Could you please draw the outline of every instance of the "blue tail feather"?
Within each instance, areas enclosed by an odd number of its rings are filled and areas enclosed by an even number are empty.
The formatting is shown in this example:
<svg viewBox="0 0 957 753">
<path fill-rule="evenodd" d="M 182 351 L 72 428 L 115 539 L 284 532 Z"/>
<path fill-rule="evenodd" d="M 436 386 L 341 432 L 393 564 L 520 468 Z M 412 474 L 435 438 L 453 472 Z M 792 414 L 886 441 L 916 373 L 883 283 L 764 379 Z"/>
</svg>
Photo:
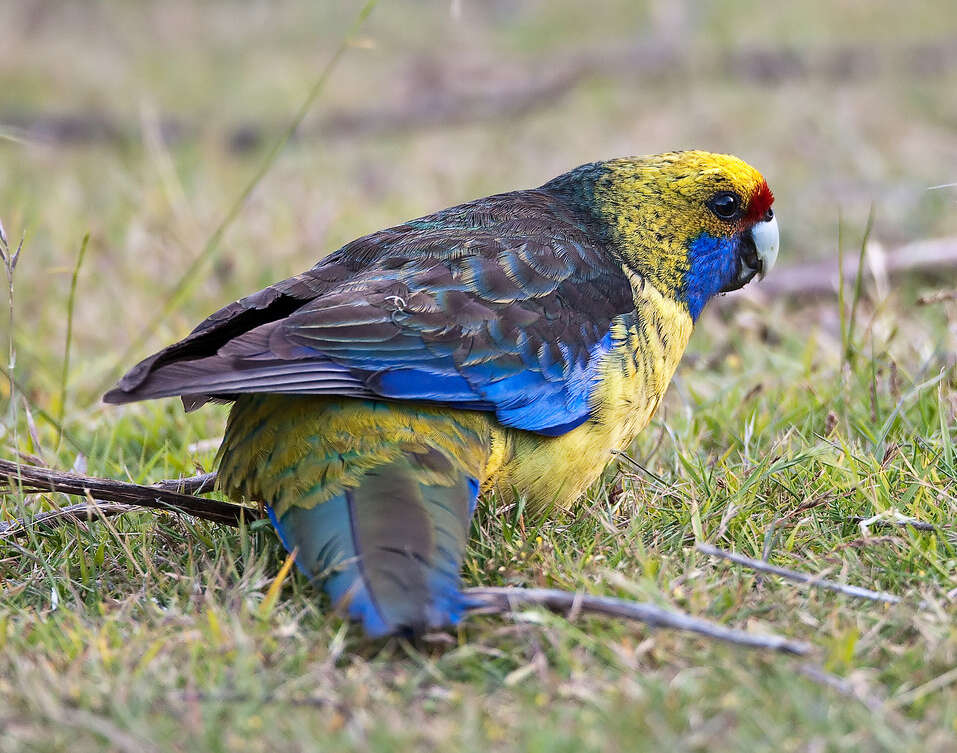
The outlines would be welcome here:
<svg viewBox="0 0 957 753">
<path fill-rule="evenodd" d="M 271 508 L 266 508 L 286 550 L 298 548 L 297 565 L 308 577 L 321 582 L 334 604 L 345 610 L 351 618 L 361 621 L 367 634 L 374 637 L 400 632 L 417 632 L 457 624 L 469 604 L 460 591 L 460 569 L 472 513 L 477 501 L 479 482 L 463 473 L 451 473 L 447 484 L 421 482 L 423 462 L 434 472 L 437 462 L 451 463 L 446 459 L 409 454 L 389 465 L 369 471 L 358 486 L 310 508 L 292 507 L 279 517 Z"/>
</svg>

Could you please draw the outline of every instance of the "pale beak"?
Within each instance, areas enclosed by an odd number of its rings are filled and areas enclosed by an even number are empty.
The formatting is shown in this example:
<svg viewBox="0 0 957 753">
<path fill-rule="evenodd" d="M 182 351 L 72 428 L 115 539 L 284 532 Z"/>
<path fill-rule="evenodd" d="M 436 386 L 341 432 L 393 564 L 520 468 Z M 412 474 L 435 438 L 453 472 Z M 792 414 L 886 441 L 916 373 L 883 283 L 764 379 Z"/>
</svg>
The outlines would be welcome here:
<svg viewBox="0 0 957 753">
<path fill-rule="evenodd" d="M 770 219 L 759 222 L 752 227 L 751 233 L 759 263 L 757 269 L 760 279 L 764 278 L 774 265 L 778 255 L 779 245 L 779 231 L 776 217 L 772 215 Z"/>
</svg>

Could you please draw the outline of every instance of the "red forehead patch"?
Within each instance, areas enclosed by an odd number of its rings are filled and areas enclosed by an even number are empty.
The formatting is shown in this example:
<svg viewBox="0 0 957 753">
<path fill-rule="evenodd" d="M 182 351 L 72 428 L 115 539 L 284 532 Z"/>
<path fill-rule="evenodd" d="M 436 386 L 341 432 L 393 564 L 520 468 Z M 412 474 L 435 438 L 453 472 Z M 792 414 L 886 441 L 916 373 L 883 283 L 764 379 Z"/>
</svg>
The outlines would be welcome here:
<svg viewBox="0 0 957 753">
<path fill-rule="evenodd" d="M 764 179 L 761 184 L 752 196 L 749 203 L 748 211 L 744 221 L 749 225 L 762 220 L 774 202 L 774 196 Z"/>
</svg>

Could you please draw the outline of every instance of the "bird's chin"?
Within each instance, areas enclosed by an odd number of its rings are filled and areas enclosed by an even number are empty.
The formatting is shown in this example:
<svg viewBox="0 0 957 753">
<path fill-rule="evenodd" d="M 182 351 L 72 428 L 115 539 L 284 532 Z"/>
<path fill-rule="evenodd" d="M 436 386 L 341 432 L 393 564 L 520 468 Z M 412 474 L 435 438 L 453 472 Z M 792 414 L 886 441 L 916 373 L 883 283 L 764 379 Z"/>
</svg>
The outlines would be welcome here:
<svg viewBox="0 0 957 753">
<path fill-rule="evenodd" d="M 732 292 L 743 287 L 753 280 L 756 276 L 764 272 L 764 262 L 759 254 L 752 236 L 748 233 L 742 237 L 740 249 L 738 255 L 735 276 L 721 289 L 722 293 Z"/>
<path fill-rule="evenodd" d="M 758 274 L 758 270 L 754 269 L 748 270 L 742 269 L 738 276 L 724 287 L 722 288 L 720 292 L 725 293 L 732 292 L 740 289 L 753 280 Z"/>
</svg>

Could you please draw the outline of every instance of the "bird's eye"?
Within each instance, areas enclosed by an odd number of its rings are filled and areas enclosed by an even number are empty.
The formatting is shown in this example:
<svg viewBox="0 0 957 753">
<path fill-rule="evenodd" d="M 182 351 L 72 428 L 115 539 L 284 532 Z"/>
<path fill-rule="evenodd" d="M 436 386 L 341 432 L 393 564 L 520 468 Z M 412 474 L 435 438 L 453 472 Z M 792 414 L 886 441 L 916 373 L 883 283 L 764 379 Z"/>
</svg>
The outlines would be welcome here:
<svg viewBox="0 0 957 753">
<path fill-rule="evenodd" d="M 708 202 L 708 206 L 715 215 L 721 219 L 726 220 L 734 219 L 738 215 L 741 205 L 741 201 L 738 196 L 730 192 L 721 192 L 716 195 Z"/>
</svg>

